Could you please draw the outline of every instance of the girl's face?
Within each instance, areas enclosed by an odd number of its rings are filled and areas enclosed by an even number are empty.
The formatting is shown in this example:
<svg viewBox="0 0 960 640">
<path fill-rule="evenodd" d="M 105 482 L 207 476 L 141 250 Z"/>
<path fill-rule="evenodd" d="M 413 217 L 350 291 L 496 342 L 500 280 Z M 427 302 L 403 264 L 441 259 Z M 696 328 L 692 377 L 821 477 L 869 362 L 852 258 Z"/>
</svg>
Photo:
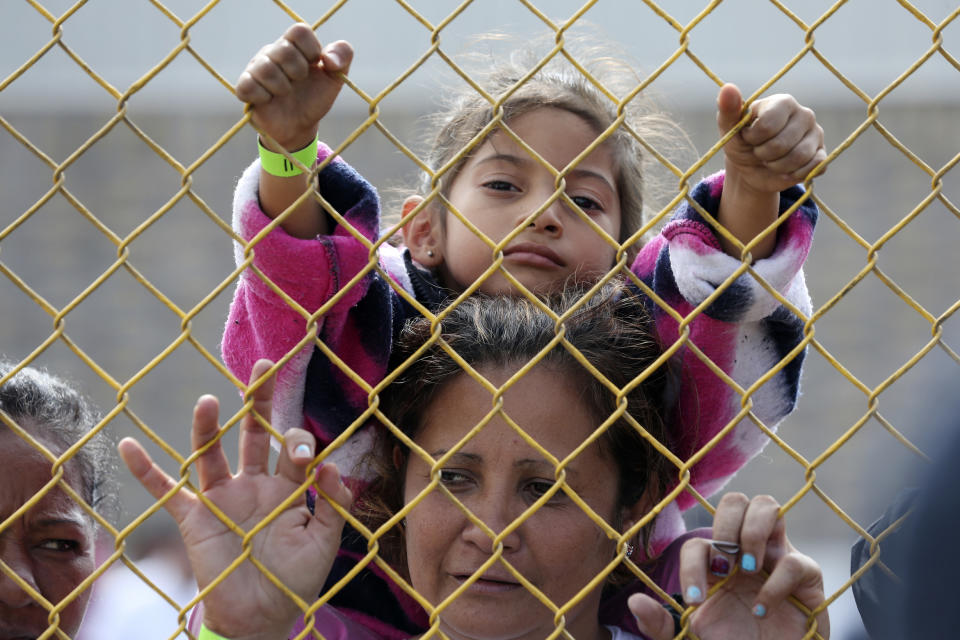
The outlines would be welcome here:
<svg viewBox="0 0 960 640">
<path fill-rule="evenodd" d="M 502 533 L 555 483 L 555 466 L 530 445 L 501 417 L 494 417 L 447 462 L 440 473 L 440 482 L 495 534 Z M 558 607 L 566 604 L 615 557 L 615 543 L 562 489 L 503 538 L 503 558 Z M 406 550 L 412 586 L 435 606 L 471 577 L 492 554 L 492 539 L 474 523 L 437 487 L 416 504 L 406 518 Z M 441 627 L 452 638 L 542 639 L 555 630 L 554 614 L 517 580 L 499 560 L 440 613 Z M 561 461 L 580 445 L 599 424 L 579 399 L 579 393 L 567 377 L 540 364 L 509 388 L 504 397 L 505 412 L 548 452 Z M 451 449 L 491 410 L 491 395 L 469 376 L 461 374 L 440 388 L 414 441 L 436 459 Z M 617 484 L 614 461 L 592 443 L 566 466 L 567 483 L 599 517 L 615 525 Z M 602 638 L 598 618 L 600 588 L 594 589 L 565 615 L 566 627 L 575 638 Z M 412 502 L 430 481 L 431 466 L 411 452 L 404 479 L 404 503 Z M 502 384 L 510 373 L 501 369 L 480 371 L 495 384 Z"/>
<path fill-rule="evenodd" d="M 458 211 L 493 242 L 500 242 L 556 192 L 556 177 L 502 130 L 488 137 L 464 165 L 451 186 L 448 198 Z M 504 247 L 504 267 L 527 288 L 537 292 L 558 291 L 571 276 L 592 282 L 611 269 L 616 250 L 559 198 Z M 542 108 L 511 119 L 508 126 L 558 172 L 563 170 L 598 137 L 598 133 L 578 115 L 556 108 Z M 577 164 L 566 176 L 566 193 L 614 242 L 619 240 L 621 213 L 614 154 L 608 145 L 601 145 Z M 492 264 L 493 250 L 454 215 L 446 212 L 436 251 L 443 256 L 438 270 L 444 285 L 460 291 L 472 283 Z M 514 288 L 499 270 L 486 279 L 479 290 L 489 293 L 505 293 Z"/>
<path fill-rule="evenodd" d="M 0 559 L 52 605 L 56 605 L 92 573 L 95 567 L 94 549 L 95 527 L 89 515 L 60 488 L 56 487 L 43 495 L 28 511 L 6 525 L 0 533 Z M 35 496 L 51 479 L 51 464 L 48 459 L 10 430 L 4 427 L 0 431 L 0 523 L 5 522 L 11 514 Z M 0 570 L 0 638 L 35 638 L 47 630 L 49 612 L 5 573 Z M 90 591 L 86 590 L 60 612 L 60 629 L 73 638 L 81 623 Z M 72 487 L 81 487 L 75 466 L 67 463 L 64 478 Z"/>
</svg>

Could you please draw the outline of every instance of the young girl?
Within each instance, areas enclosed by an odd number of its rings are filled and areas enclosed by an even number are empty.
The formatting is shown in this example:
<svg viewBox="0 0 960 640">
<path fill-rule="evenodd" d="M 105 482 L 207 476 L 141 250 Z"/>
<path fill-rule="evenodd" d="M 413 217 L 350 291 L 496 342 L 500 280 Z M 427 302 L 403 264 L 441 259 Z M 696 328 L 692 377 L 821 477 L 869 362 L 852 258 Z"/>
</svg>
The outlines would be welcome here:
<svg viewBox="0 0 960 640">
<path fill-rule="evenodd" d="M 638 639 L 636 625 L 625 606 L 612 614 L 600 606 L 604 590 L 610 599 L 627 598 L 642 630 L 655 640 L 676 636 L 672 617 L 634 577 L 642 546 L 654 509 L 665 505 L 672 466 L 651 442 L 665 442 L 665 425 L 659 416 L 664 378 L 660 352 L 641 299 L 612 284 L 601 289 L 563 321 L 567 342 L 607 380 L 603 382 L 563 345 L 555 344 L 555 318 L 526 298 L 476 296 L 453 308 L 442 322 L 441 336 L 476 373 L 469 376 L 439 343 L 428 344 L 433 330 L 425 318 L 407 326 L 397 348 L 405 357 L 420 352 L 382 397 L 383 425 L 368 461 L 381 472 L 354 510 L 376 534 L 380 554 L 431 607 L 433 637 L 539 639 L 555 635 L 558 627 L 579 640 Z M 325 495 L 312 508 L 306 495 L 316 445 L 311 433 L 295 428 L 287 431 L 275 475 L 268 472 L 269 435 L 251 413 L 243 420 L 239 472 L 233 476 L 220 443 L 216 400 L 208 396 L 199 400 L 194 416 L 193 437 L 202 494 L 245 532 L 257 531 L 246 543 L 200 501 L 157 467 L 135 441 L 125 440 L 119 450 L 133 473 L 178 521 L 204 597 L 201 638 L 245 639 L 323 636 L 329 640 L 367 640 L 373 635 L 332 606 L 314 603 L 336 552 L 343 520 L 333 505 L 348 509 L 353 498 L 331 463 L 316 467 L 316 484 Z M 819 566 L 790 546 L 774 499 L 728 494 L 718 505 L 712 531 L 701 530 L 671 544 L 655 563 L 638 563 L 655 584 L 691 604 L 690 629 L 704 640 L 800 639 L 814 619 L 821 637 L 830 637 L 826 611 L 809 620 L 788 598 L 814 610 L 825 603 Z M 269 420 L 271 385 L 268 379 L 253 392 L 253 406 L 261 418 Z M 569 312 L 582 290 L 548 302 L 557 313 Z M 477 376 L 503 390 L 501 411 L 491 411 L 492 393 Z M 270 361 L 255 364 L 251 386 L 270 369 Z M 730 563 L 750 556 L 756 563 L 733 573 Z M 266 572 L 304 602 L 300 604 L 277 588 Z M 625 399 L 627 416 L 615 413 Z M 234 562 L 246 550 L 251 561 Z M 538 359 L 521 377 L 518 369 Z M 712 546 L 707 534 L 726 543 Z M 309 607 L 305 622 L 294 622 Z"/>
<path fill-rule="evenodd" d="M 669 433 L 677 455 L 686 461 L 726 428 L 731 430 L 690 468 L 690 486 L 710 496 L 768 440 L 745 411 L 772 429 L 795 405 L 802 357 L 802 322 L 747 273 L 735 279 L 741 248 L 790 209 L 793 213 L 751 247 L 752 269 L 792 306 L 806 313 L 811 309 L 801 270 L 818 212 L 801 188 L 792 186 L 825 158 L 822 133 L 812 113 L 789 96 L 776 96 L 751 104 L 752 122 L 725 145 L 726 171 L 699 183 L 662 232 L 627 263 L 643 227 L 641 146 L 625 126 L 615 127 L 619 107 L 578 73 L 547 66 L 513 91 L 530 66 L 496 68 L 483 82 L 491 96 L 504 96 L 500 124 L 489 127 L 496 111 L 477 93 L 456 96 L 437 134 L 423 191 L 404 201 L 403 250 L 384 244 L 371 251 L 379 232 L 378 199 L 372 187 L 325 146 L 314 147 L 319 121 L 334 102 L 353 53 L 342 40 L 323 48 L 307 25 L 295 25 L 252 60 L 236 86 L 239 98 L 253 105 L 253 122 L 265 135 L 260 160 L 243 173 L 234 200 L 234 224 L 247 246 L 236 246 L 237 264 L 253 261 L 241 274 L 223 341 L 224 362 L 241 379 L 247 379 L 258 357 L 281 362 L 276 393 L 276 428 L 307 427 L 324 447 L 336 441 L 327 456 L 354 478 L 356 463 L 372 445 L 370 390 L 390 372 L 394 340 L 408 319 L 442 311 L 451 299 L 478 292 L 551 292 L 571 282 L 596 282 L 612 272 L 644 286 L 662 347 L 678 362 L 679 380 L 667 387 Z M 389 584 L 370 576 L 340 596 L 342 607 L 408 632 L 418 629 L 404 608 L 396 606 Z M 683 530 L 680 512 L 695 502 L 686 492 L 660 514 L 649 551 L 656 555 Z M 740 121 L 742 105 L 738 89 L 727 84 L 718 96 L 718 125 L 726 133 Z M 343 575 L 366 550 L 366 540 L 348 533 L 333 577 Z M 318 171 L 315 179 L 275 152 L 283 149 Z M 632 117 L 632 102 L 624 106 L 628 127 L 642 134 L 645 120 Z M 777 372 L 746 398 L 740 395 L 773 367 Z M 713 216 L 731 235 L 715 235 L 702 214 Z M 615 87 L 616 77 L 591 69 L 604 86 Z M 696 308 L 729 280 L 733 280 L 702 309 Z"/>
</svg>

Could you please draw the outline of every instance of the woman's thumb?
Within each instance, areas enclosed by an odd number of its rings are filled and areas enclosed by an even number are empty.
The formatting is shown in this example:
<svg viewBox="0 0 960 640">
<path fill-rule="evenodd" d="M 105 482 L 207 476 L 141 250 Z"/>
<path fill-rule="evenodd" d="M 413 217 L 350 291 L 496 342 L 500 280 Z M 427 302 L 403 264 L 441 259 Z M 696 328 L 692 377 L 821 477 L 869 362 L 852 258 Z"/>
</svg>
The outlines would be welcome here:
<svg viewBox="0 0 960 640">
<path fill-rule="evenodd" d="M 671 640 L 674 636 L 674 620 L 664 607 L 652 598 L 644 594 L 633 594 L 628 600 L 628 608 L 634 616 L 640 631 L 653 640 Z"/>
</svg>

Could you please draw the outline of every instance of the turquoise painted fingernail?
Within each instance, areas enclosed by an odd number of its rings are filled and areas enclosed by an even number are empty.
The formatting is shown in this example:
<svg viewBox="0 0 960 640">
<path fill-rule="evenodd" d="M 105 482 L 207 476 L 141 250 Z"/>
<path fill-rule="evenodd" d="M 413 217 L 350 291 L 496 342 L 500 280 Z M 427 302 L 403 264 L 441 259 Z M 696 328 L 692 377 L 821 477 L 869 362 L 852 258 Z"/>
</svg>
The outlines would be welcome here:
<svg viewBox="0 0 960 640">
<path fill-rule="evenodd" d="M 742 556 L 741 561 L 742 568 L 746 571 L 750 572 L 755 571 L 757 567 L 755 557 L 751 554 L 745 552 Z"/>
<path fill-rule="evenodd" d="M 302 458 L 307 457 L 311 457 L 311 450 L 308 444 L 300 444 L 295 448 L 294 453 L 296 457 Z"/>
<path fill-rule="evenodd" d="M 702 598 L 702 593 L 700 589 L 696 586 L 689 586 L 685 593 L 685 601 L 688 603 L 697 603 L 701 602 Z"/>
<path fill-rule="evenodd" d="M 765 606 L 761 604 L 757 604 L 753 607 L 752 612 L 755 617 L 761 618 L 765 616 L 766 612 Z"/>
</svg>

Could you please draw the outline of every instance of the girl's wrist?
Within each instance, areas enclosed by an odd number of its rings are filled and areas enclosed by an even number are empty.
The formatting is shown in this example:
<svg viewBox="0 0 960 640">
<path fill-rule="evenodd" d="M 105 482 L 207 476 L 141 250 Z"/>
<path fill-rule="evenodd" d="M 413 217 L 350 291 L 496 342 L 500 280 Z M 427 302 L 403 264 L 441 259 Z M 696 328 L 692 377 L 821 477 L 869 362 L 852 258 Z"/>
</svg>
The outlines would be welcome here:
<svg viewBox="0 0 960 640">
<path fill-rule="evenodd" d="M 305 130 L 283 138 L 275 139 L 275 142 L 268 141 L 265 137 L 259 135 L 259 140 L 261 145 L 270 151 L 277 153 L 287 152 L 292 153 L 300 150 L 316 141 L 318 136 L 318 130 L 315 126 L 313 129 Z"/>
<path fill-rule="evenodd" d="M 204 623 L 201 626 L 198 636 L 198 640 L 234 640 L 223 636 L 213 631 Z"/>
<path fill-rule="evenodd" d="M 775 189 L 774 190 L 755 187 L 745 175 L 743 171 L 735 164 L 728 162 L 725 165 L 723 189 L 735 192 L 742 197 L 748 197 L 754 199 L 767 199 L 775 195 L 779 198 L 779 191 Z"/>
<path fill-rule="evenodd" d="M 750 243 L 778 218 L 780 198 L 779 192 L 759 189 L 752 184 L 736 169 L 731 169 L 728 161 L 716 219 L 742 246 Z M 776 233 L 771 233 L 752 247 L 751 253 L 753 260 L 765 258 L 771 254 L 776 244 Z M 717 238 L 724 252 L 736 258 L 741 257 L 741 249 L 738 244 L 727 239 L 725 235 L 717 232 Z"/>
<path fill-rule="evenodd" d="M 277 153 L 269 149 L 261 138 L 258 138 L 259 155 L 262 169 L 270 175 L 283 178 L 301 175 L 304 172 L 291 158 L 308 169 L 316 162 L 318 145 L 318 141 L 315 136 L 311 141 L 301 148 L 288 151 L 286 154 Z"/>
</svg>

